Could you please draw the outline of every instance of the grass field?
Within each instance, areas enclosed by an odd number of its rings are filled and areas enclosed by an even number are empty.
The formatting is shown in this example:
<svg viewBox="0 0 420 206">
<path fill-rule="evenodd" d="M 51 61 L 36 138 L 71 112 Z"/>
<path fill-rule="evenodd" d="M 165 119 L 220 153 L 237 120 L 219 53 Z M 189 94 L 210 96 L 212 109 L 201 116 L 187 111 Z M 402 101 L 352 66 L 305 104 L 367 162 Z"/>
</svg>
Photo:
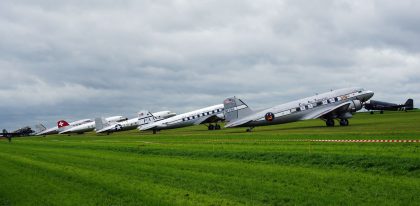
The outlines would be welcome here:
<svg viewBox="0 0 420 206">
<path fill-rule="evenodd" d="M 9 143 L 5 140 L 0 140 L 0 205 L 420 205 L 420 143 L 344 143 L 297 141 L 286 140 L 329 139 L 420 139 L 420 111 L 411 112 L 387 112 L 383 115 L 377 114 L 360 113 L 350 120 L 350 126 L 327 128 L 321 120 L 315 120 L 257 128 L 251 133 L 244 132 L 245 128 L 226 129 L 219 131 L 207 131 L 205 126 L 200 126 L 164 131 L 154 135 L 149 132 L 142 133 L 133 131 L 98 136 L 92 133 L 83 135 L 18 138 Z"/>
</svg>

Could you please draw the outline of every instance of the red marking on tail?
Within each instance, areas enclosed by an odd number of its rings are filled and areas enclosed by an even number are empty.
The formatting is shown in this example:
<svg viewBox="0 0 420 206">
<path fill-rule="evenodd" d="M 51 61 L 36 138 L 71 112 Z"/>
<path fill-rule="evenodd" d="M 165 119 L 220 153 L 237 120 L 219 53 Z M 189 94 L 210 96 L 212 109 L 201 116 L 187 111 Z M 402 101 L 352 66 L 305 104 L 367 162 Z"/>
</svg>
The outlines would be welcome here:
<svg viewBox="0 0 420 206">
<path fill-rule="evenodd" d="M 61 120 L 57 122 L 58 129 L 59 128 L 69 126 L 69 123 L 64 120 Z"/>
</svg>

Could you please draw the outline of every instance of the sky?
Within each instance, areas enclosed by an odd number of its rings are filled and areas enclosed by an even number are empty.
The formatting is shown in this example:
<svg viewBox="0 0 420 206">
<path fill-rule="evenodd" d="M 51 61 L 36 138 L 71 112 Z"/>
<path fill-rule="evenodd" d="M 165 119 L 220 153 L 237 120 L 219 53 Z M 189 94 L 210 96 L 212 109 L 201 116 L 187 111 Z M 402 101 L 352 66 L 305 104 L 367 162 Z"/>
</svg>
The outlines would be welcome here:
<svg viewBox="0 0 420 206">
<path fill-rule="evenodd" d="M 103 116 L 122 115 L 135 118 L 137 112 L 145 109 L 153 112 L 167 110 L 181 113 L 221 103 L 227 97 L 236 96 L 244 100 L 252 108 L 265 108 L 334 89 L 356 86 L 375 91 L 373 99 L 399 103 L 403 103 L 408 98 L 413 98 L 416 106 L 420 96 L 420 1 L 410 0 L 314 0 L 225 0 L 221 1 L 151 0 L 81 0 L 65 1 L 43 0 L 1 0 L 0 5 L 0 128 L 15 129 L 23 126 L 41 123 L 53 127 L 60 118 L 68 121 Z"/>
</svg>

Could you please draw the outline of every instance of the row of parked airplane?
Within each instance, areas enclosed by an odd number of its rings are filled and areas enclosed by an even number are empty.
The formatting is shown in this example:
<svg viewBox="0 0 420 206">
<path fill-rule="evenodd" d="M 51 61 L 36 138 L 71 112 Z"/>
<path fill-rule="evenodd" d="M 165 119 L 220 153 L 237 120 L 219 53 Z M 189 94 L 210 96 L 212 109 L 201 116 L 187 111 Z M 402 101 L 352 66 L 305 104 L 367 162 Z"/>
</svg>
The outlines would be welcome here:
<svg viewBox="0 0 420 206">
<path fill-rule="evenodd" d="M 96 131 L 96 133 L 110 133 L 127 130 L 136 129 L 142 131 L 151 130 L 155 133 L 161 130 L 177 128 L 202 124 L 208 124 L 208 130 L 217 130 L 221 129 L 220 122 L 225 121 L 225 128 L 238 127 L 248 127 L 247 131 L 251 131 L 254 127 L 259 126 L 288 123 L 297 121 L 313 119 L 321 119 L 330 127 L 335 126 L 335 119 L 342 126 L 349 126 L 349 120 L 353 115 L 357 111 L 364 107 L 369 110 L 379 108 L 382 110 L 408 110 L 413 109 L 413 100 L 409 100 L 406 104 L 400 105 L 370 100 L 374 92 L 360 88 L 346 88 L 335 90 L 290 102 L 265 109 L 255 110 L 251 109 L 244 101 L 235 97 L 231 97 L 224 100 L 223 103 L 177 115 L 177 114 L 170 111 L 162 111 L 154 113 L 147 111 L 143 111 L 139 112 L 137 117 L 130 119 L 120 116 L 104 117 L 96 118 L 94 122 L 90 119 L 84 119 L 69 123 L 63 120 L 57 121 L 57 126 L 48 129 L 41 125 L 37 125 L 35 135 L 61 134 L 82 133 L 92 131 Z"/>
</svg>

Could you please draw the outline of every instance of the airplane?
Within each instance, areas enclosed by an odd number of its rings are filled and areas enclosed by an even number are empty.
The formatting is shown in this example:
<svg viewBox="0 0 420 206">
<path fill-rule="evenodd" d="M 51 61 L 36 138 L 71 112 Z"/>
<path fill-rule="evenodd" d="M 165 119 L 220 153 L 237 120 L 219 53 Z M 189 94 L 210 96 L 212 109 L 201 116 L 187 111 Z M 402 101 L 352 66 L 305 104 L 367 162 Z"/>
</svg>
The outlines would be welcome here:
<svg viewBox="0 0 420 206">
<path fill-rule="evenodd" d="M 348 119 L 352 117 L 352 113 L 356 112 L 362 108 L 362 104 L 371 98 L 375 94 L 371 91 L 362 89 L 363 88 L 344 88 L 309 97 L 261 110 L 252 110 L 242 100 L 235 97 L 228 98 L 224 100 L 224 113 L 227 123 L 225 126 L 226 128 L 237 127 L 249 127 L 246 132 L 251 132 L 254 127 L 259 126 L 279 124 L 288 123 L 302 120 L 315 119 L 319 118 L 325 121 L 327 126 L 332 127 L 335 125 L 334 119 L 340 119 L 339 123 L 342 126 L 348 126 L 349 122 Z"/>
<path fill-rule="evenodd" d="M 4 128 L 1 134 L 0 132 L 0 136 L 8 138 L 8 139 L 14 137 L 28 136 L 32 134 L 34 131 L 28 126 L 26 126 L 11 132 L 9 132 L 5 129 Z"/>
<path fill-rule="evenodd" d="M 184 127 L 202 124 L 209 123 L 208 130 L 219 130 L 221 126 L 216 123 L 224 120 L 223 109 L 223 104 L 216 105 L 200 109 L 185 113 L 163 120 L 159 120 L 152 114 L 150 112 L 144 111 L 142 116 L 139 117 L 140 124 L 137 129 L 141 131 L 149 130 L 153 130 L 154 135 L 158 131 L 162 130 L 169 129 Z M 215 125 L 210 124 L 215 122 Z"/>
<path fill-rule="evenodd" d="M 381 115 L 382 114 L 384 113 L 384 110 L 393 111 L 403 111 L 412 110 L 416 108 L 413 108 L 414 102 L 413 104 L 413 99 L 409 99 L 403 104 L 397 104 L 386 102 L 371 100 L 365 103 L 364 106 L 366 110 L 369 110 L 371 114 L 374 114 L 374 111 L 370 111 L 371 110 L 379 110 Z"/>
<path fill-rule="evenodd" d="M 144 115 L 140 113 L 139 112 L 138 117 L 119 122 L 112 124 L 108 123 L 104 118 L 96 118 L 95 121 L 96 133 L 105 133 L 109 134 L 113 132 L 115 132 L 129 130 L 137 128 L 139 125 L 139 117 Z M 158 120 L 160 120 L 172 117 L 176 115 L 177 114 L 169 111 L 161 111 L 153 114 Z"/>
<path fill-rule="evenodd" d="M 85 132 L 89 132 L 94 130 L 95 128 L 95 122 L 93 121 L 89 121 L 89 122 L 75 126 L 71 127 L 60 132 L 58 133 L 61 134 L 68 134 L 73 133 L 82 134 Z M 108 123 L 114 123 L 124 121 L 128 119 L 122 116 L 113 116 L 111 117 L 105 118 L 105 121 Z"/>
<path fill-rule="evenodd" d="M 35 135 L 42 136 L 53 134 L 57 134 L 62 131 L 71 127 L 81 125 L 90 122 L 92 122 L 92 120 L 88 119 L 84 119 L 80 120 L 69 123 L 67 121 L 63 120 L 61 120 L 57 122 L 57 126 L 47 129 L 46 129 L 44 125 L 40 126 L 44 128 L 44 130 L 36 133 Z"/>
</svg>

